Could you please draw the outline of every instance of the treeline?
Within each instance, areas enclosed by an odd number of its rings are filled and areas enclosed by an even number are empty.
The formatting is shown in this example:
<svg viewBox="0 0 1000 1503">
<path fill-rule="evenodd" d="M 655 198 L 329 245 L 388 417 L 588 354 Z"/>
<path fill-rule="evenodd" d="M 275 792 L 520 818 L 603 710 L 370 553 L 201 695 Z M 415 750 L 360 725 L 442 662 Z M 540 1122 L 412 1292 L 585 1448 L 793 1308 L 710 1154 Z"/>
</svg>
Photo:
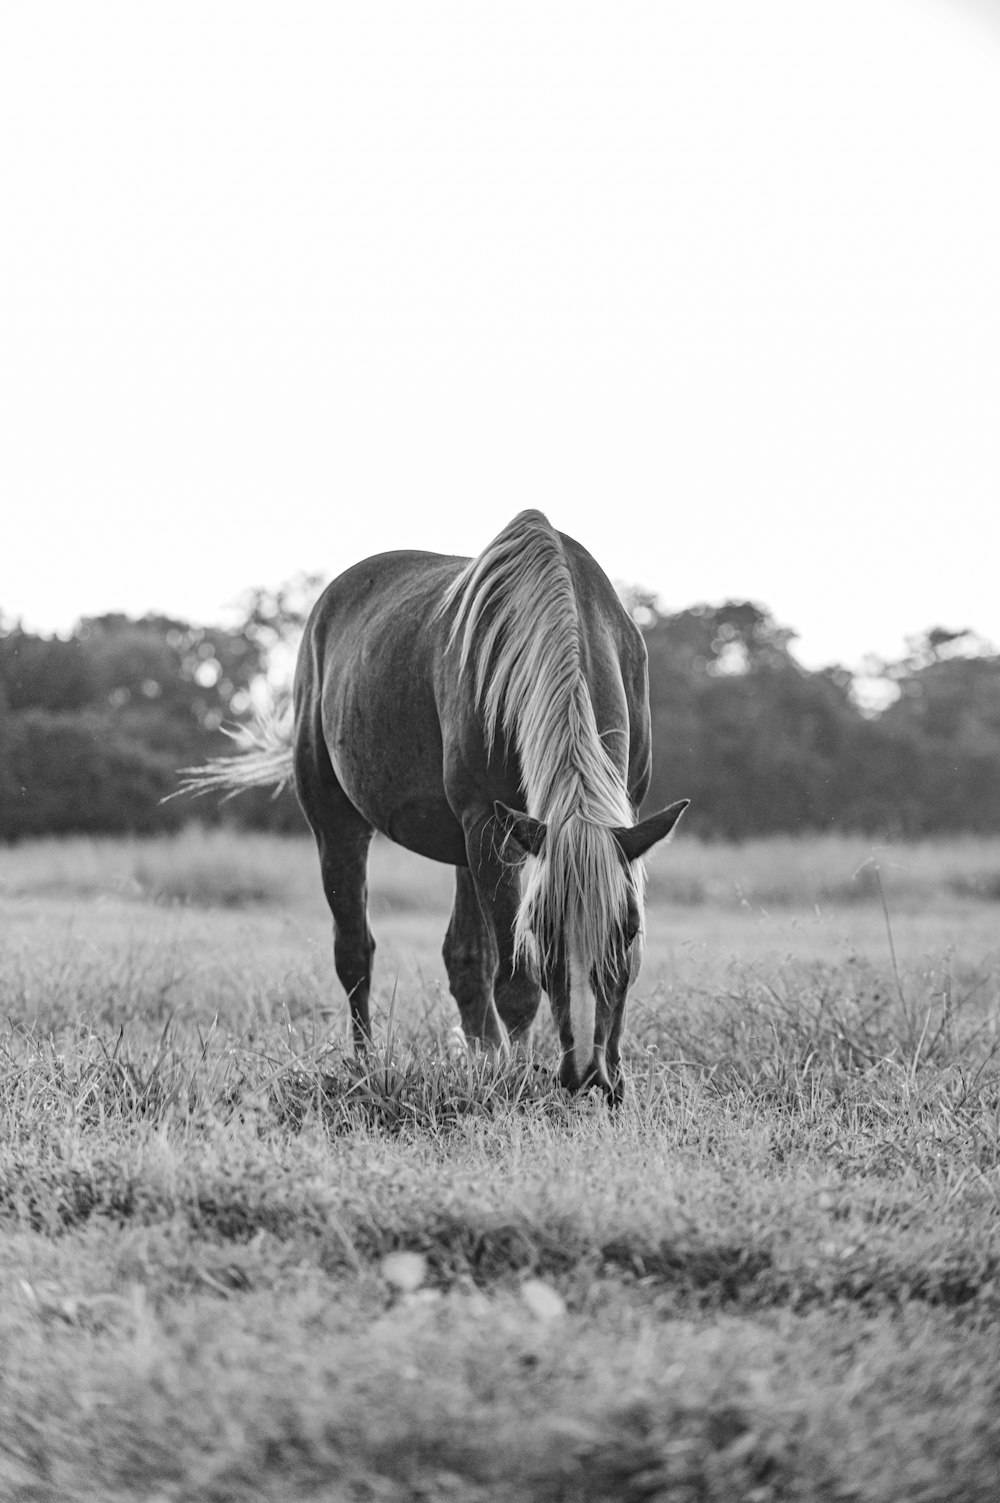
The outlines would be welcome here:
<svg viewBox="0 0 1000 1503">
<path fill-rule="evenodd" d="M 689 828 L 711 837 L 740 838 L 771 832 L 837 829 L 916 837 L 945 831 L 1000 831 L 1000 656 L 971 634 L 933 630 L 912 641 L 906 657 L 877 667 L 880 705 L 862 704 L 854 677 L 841 667 L 807 672 L 791 653 L 792 634 L 756 605 L 741 601 L 665 614 L 651 598 L 635 591 L 629 603 L 648 643 L 655 756 L 650 805 L 690 796 Z M 0 840 L 46 834 L 155 832 L 173 829 L 192 819 L 283 831 L 305 829 L 293 795 L 254 790 L 227 803 L 186 798 L 162 802 L 177 787 L 178 769 L 232 749 L 222 728 L 246 717 L 275 648 L 298 635 L 316 579 L 302 578 L 276 592 L 252 592 L 235 627 L 205 627 L 165 617 L 109 615 L 81 620 L 69 638 L 37 636 L 0 620 Z"/>
<path fill-rule="evenodd" d="M 304 620 L 302 581 L 275 592 L 255 591 L 246 599 L 241 620 L 232 628 L 206 627 L 159 615 L 134 619 L 118 614 L 82 619 L 68 638 L 38 636 L 0 622 L 0 839 L 9 841 L 35 835 L 150 833 L 175 829 L 192 820 L 282 831 L 306 829 L 293 794 L 287 792 L 273 800 L 266 790 L 253 790 L 232 803 L 184 798 L 162 802 L 178 788 L 179 770 L 234 749 L 224 732 L 251 712 L 253 686 L 264 678 L 273 649 L 299 630 Z"/>
<path fill-rule="evenodd" d="M 872 665 L 874 678 L 866 682 L 868 709 L 863 708 L 854 675 L 840 667 L 808 672 L 794 659 L 790 633 L 754 604 L 736 602 L 663 615 L 641 598 L 632 605 L 641 616 L 650 660 L 650 688 L 655 754 L 650 803 L 663 803 L 679 795 L 691 797 L 690 827 L 708 836 L 740 839 L 765 833 L 836 829 L 911 838 L 943 832 L 1000 832 L 1000 656 L 972 633 L 933 629 L 910 641 L 907 655 L 895 662 Z M 882 705 L 871 709 L 872 690 Z"/>
</svg>

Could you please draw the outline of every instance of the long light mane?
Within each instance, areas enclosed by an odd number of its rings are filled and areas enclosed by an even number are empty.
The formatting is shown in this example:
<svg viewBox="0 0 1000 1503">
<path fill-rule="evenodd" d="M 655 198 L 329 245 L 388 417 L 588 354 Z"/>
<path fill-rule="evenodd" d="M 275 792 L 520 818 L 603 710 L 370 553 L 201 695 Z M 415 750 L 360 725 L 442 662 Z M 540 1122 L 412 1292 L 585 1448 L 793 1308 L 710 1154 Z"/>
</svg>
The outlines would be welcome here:
<svg viewBox="0 0 1000 1503">
<path fill-rule="evenodd" d="M 540 511 L 527 509 L 514 518 L 477 558 L 471 559 L 450 585 L 441 610 L 456 606 L 449 643 L 459 647 L 462 670 L 471 672 L 488 748 L 501 733 L 519 757 L 528 813 L 547 824 L 547 834 L 541 857 L 529 861 L 515 925 L 516 949 L 534 948 L 543 966 L 555 958 L 545 951 L 562 933 L 568 952 L 590 972 L 605 963 L 632 886 L 642 911 L 643 867 L 637 861 L 630 877 L 611 829 L 634 823 L 624 777 L 610 757 L 599 732 L 583 668 L 583 625 L 573 580 L 560 537 Z"/>
</svg>

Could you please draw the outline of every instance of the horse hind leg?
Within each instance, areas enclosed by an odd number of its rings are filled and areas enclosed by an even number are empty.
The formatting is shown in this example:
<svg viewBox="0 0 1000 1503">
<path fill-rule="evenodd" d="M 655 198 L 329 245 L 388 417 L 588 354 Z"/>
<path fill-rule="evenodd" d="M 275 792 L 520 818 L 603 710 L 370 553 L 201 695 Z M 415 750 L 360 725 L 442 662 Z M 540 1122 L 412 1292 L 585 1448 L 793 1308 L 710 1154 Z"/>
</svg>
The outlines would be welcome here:
<svg viewBox="0 0 1000 1503">
<path fill-rule="evenodd" d="M 375 941 L 368 922 L 367 907 L 367 856 L 370 833 L 362 848 L 347 852 L 338 844 L 331 853 L 325 843 L 319 848 L 324 889 L 333 916 L 334 932 L 334 964 L 339 979 L 348 997 L 355 1050 L 362 1050 L 372 1040 L 369 1004 Z"/>
<path fill-rule="evenodd" d="M 317 844 L 324 892 L 333 918 L 335 970 L 349 1000 L 353 1040 L 356 1051 L 364 1048 L 371 1040 L 369 1001 L 375 943 L 368 921 L 367 860 L 373 829 L 349 800 L 336 779 L 327 758 L 318 770 L 313 758 L 300 756 L 296 766 L 296 785 L 299 798 Z"/>
<path fill-rule="evenodd" d="M 451 990 L 459 1009 L 463 1031 L 470 1042 L 482 1042 L 493 1048 L 501 1044 L 503 1036 L 493 999 L 493 982 L 497 964 L 497 952 L 491 929 L 484 916 L 469 869 L 458 867 L 456 871 L 455 899 L 442 951 Z"/>
</svg>

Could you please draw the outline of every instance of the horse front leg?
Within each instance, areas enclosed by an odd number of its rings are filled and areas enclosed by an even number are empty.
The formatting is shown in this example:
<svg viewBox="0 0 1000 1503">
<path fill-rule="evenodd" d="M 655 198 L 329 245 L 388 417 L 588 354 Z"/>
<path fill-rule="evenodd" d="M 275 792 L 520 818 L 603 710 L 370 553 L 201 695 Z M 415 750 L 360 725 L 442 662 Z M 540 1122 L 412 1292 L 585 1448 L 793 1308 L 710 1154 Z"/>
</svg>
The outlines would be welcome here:
<svg viewBox="0 0 1000 1503">
<path fill-rule="evenodd" d="M 491 814 L 489 821 L 480 821 L 467 836 L 469 876 L 492 941 L 491 991 L 496 1010 L 511 1042 L 529 1044 L 532 1024 L 539 1008 L 541 991 L 537 967 L 533 956 L 525 952 L 515 953 L 514 928 L 520 901 L 520 864 L 500 855 L 497 849 L 495 823 Z"/>
<path fill-rule="evenodd" d="M 480 903 L 475 884 L 468 869 L 460 867 L 456 869 L 456 887 L 454 904 L 443 947 L 443 954 L 452 993 L 458 1005 L 463 1030 L 469 1042 L 482 1042 L 492 1049 L 500 1044 L 503 1037 L 494 1004 L 493 983 L 497 960 L 495 938 Z"/>
<path fill-rule="evenodd" d="M 530 1044 L 531 1029 L 540 1004 L 541 990 L 537 965 L 532 954 L 524 952 L 515 955 L 514 927 L 520 900 L 520 870 L 505 868 L 505 879 L 492 888 L 492 916 L 497 946 L 497 962 L 494 980 L 494 995 L 496 1008 L 512 1043 Z"/>
</svg>

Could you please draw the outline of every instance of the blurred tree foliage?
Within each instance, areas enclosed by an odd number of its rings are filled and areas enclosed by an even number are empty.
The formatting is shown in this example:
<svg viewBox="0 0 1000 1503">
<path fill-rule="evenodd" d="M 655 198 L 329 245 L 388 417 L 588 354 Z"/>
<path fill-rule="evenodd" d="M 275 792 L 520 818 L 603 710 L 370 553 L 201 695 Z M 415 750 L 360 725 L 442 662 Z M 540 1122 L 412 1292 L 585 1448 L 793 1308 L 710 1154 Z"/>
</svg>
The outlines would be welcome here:
<svg viewBox="0 0 1000 1503">
<path fill-rule="evenodd" d="M 869 675 L 882 681 L 885 704 L 877 712 L 861 708 L 853 675 L 840 667 L 808 672 L 792 656 L 793 634 L 758 605 L 742 600 L 666 613 L 651 595 L 633 589 L 625 601 L 642 629 L 649 653 L 654 769 L 650 807 L 684 795 L 694 800 L 688 824 L 706 836 L 739 839 L 770 832 L 836 828 L 912 836 L 948 831 L 1000 830 L 1000 656 L 975 634 L 935 628 L 912 640 L 899 662 L 873 664 Z M 183 799 L 161 802 L 177 785 L 177 769 L 233 749 L 221 729 L 247 716 L 255 687 L 283 653 L 286 665 L 321 581 L 305 574 L 274 591 L 254 590 L 243 597 L 238 623 L 230 628 L 198 626 L 168 617 L 109 615 L 81 620 L 69 638 L 37 636 L 0 620 L 0 839 L 75 832 L 125 833 L 171 829 L 192 818 L 286 831 L 305 829 L 293 795 L 252 790 L 229 802 Z"/>
<path fill-rule="evenodd" d="M 878 713 L 861 709 L 852 673 L 838 666 L 811 673 L 798 664 L 789 649 L 794 635 L 752 602 L 734 602 L 664 615 L 649 597 L 635 593 L 626 600 L 643 631 L 650 658 L 650 694 L 654 741 L 654 777 L 647 804 L 654 807 L 680 795 L 691 797 L 690 827 L 708 836 L 741 839 L 758 834 L 832 828 L 914 837 L 943 831 L 1000 831 L 1000 656 L 971 632 L 951 633 L 938 628 L 910 640 L 907 655 L 898 662 L 872 664 L 872 675 L 882 680 L 888 702 Z"/>
<path fill-rule="evenodd" d="M 233 750 L 222 730 L 251 709 L 251 689 L 267 667 L 267 642 L 246 621 L 232 628 L 203 627 L 155 614 L 135 620 L 119 614 L 82 619 L 68 638 L 38 636 L 0 624 L 0 839 L 39 834 L 148 832 L 176 827 L 195 814 L 189 801 L 161 802 L 177 786 L 178 769 Z M 236 805 L 198 808 L 197 817 L 277 828 L 304 828 L 293 796 L 273 800 L 257 791 Z"/>
</svg>

